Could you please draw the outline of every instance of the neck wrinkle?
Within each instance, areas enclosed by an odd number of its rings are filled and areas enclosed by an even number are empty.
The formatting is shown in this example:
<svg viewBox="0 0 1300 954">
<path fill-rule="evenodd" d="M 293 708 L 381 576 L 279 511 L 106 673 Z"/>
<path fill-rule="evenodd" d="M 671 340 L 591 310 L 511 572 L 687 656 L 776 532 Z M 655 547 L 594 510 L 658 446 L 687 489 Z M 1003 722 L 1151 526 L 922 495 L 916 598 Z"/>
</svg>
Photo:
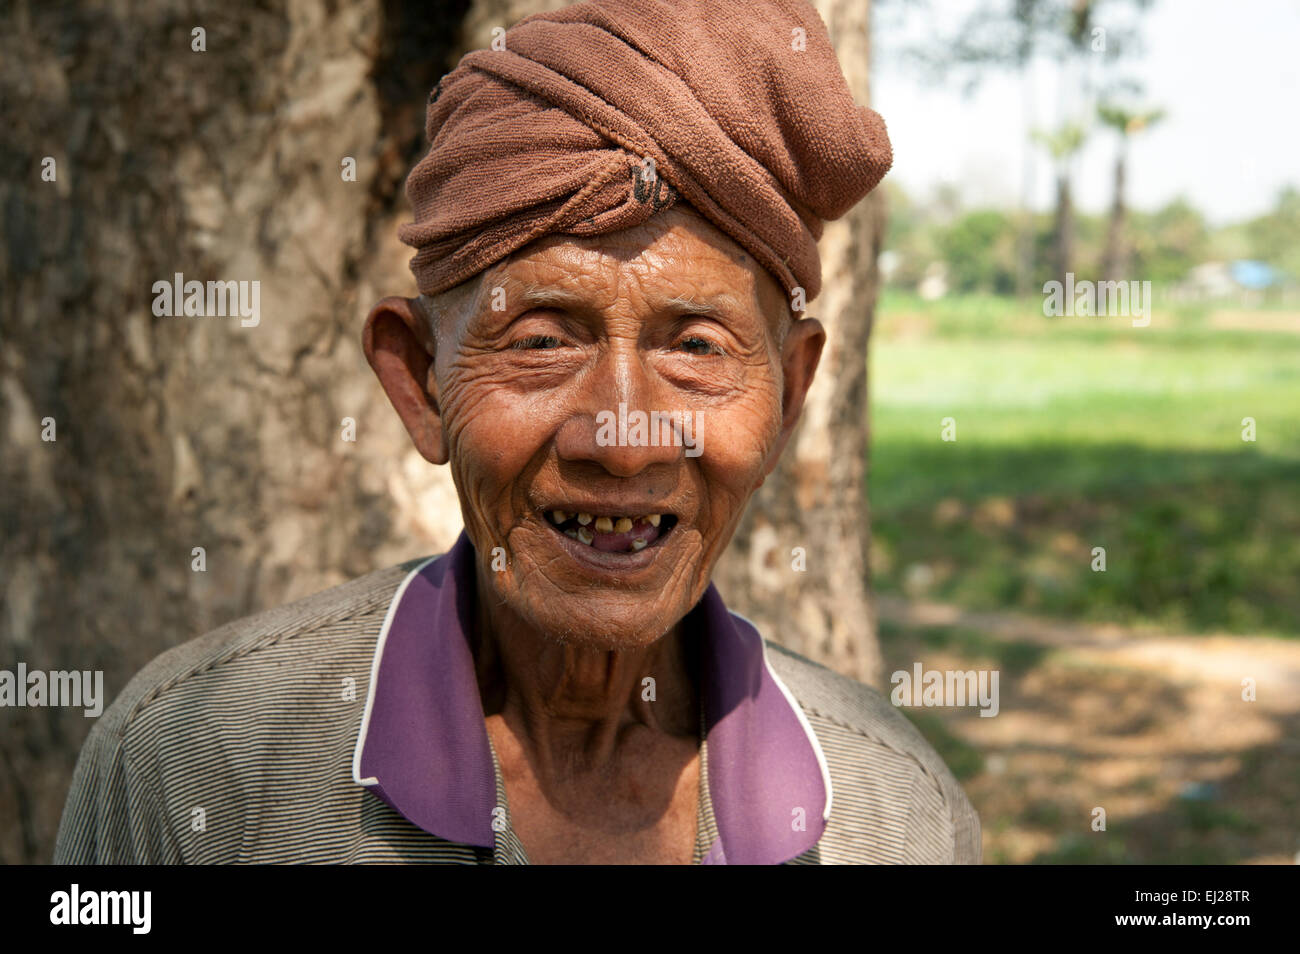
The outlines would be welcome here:
<svg viewBox="0 0 1300 954">
<path fill-rule="evenodd" d="M 471 647 L 485 716 L 499 715 L 517 729 L 539 763 L 558 767 L 560 761 L 598 765 L 614 756 L 622 732 L 636 724 L 672 736 L 697 738 L 700 719 L 698 629 L 689 614 L 654 644 L 631 650 L 610 650 L 567 643 L 533 628 L 503 604 L 490 606 L 478 596 L 487 584 L 476 575 Z M 653 699 L 646 699 L 650 688 L 642 680 L 653 677 Z"/>
</svg>

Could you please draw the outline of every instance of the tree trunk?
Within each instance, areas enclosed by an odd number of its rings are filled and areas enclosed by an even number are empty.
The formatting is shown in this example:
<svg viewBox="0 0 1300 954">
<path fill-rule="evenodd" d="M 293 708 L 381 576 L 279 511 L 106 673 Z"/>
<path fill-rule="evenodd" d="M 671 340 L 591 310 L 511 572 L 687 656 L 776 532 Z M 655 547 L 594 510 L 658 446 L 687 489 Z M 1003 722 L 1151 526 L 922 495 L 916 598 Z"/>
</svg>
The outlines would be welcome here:
<svg viewBox="0 0 1300 954">
<path fill-rule="evenodd" d="M 776 471 L 756 495 L 714 578 L 731 608 L 754 621 L 765 635 L 824 665 L 871 684 L 880 684 L 881 666 L 869 578 L 869 511 L 865 490 L 869 442 L 867 350 L 878 287 L 877 259 L 885 220 L 883 193 L 875 192 L 839 222 L 829 223 L 821 243 L 824 289 L 808 311 L 825 325 L 829 339 L 801 421 Z M 869 103 L 869 4 L 860 0 L 816 0 L 816 7 L 826 23 L 855 100 Z"/>
<path fill-rule="evenodd" d="M 423 110 L 429 91 L 447 68 L 466 3 L 281 0 L 238 9 L 219 0 L 177 6 L 169 0 L 73 5 L 21 1 L 0 5 L 0 101 L 6 102 L 6 135 L 0 139 L 0 440 L 1 668 L 102 670 L 108 702 L 152 656 L 227 621 L 449 544 L 460 524 L 458 504 L 445 469 L 427 467 L 415 452 L 361 354 L 359 331 L 368 305 L 384 293 L 415 293 L 395 224 L 408 216 L 400 182 L 424 147 Z M 76 754 L 93 722 L 78 709 L 5 709 L 0 740 L 0 819 L 0 862 L 48 862 Z M 260 323 L 244 328 L 239 317 L 154 317 L 152 283 L 187 280 L 260 281 Z M 355 182 L 342 177 L 345 156 L 356 161 Z M 355 420 L 355 441 L 346 440 L 344 418 Z"/>
<path fill-rule="evenodd" d="M 1057 280 L 1065 284 L 1067 273 L 1072 270 L 1073 256 L 1073 214 L 1070 182 L 1068 173 L 1060 172 L 1057 178 L 1057 197 L 1054 230 L 1054 255 Z"/>
<path fill-rule="evenodd" d="M 1015 294 L 1018 299 L 1025 299 L 1036 290 L 1034 279 L 1035 241 L 1035 219 L 1032 209 L 1034 200 L 1036 159 L 1032 146 L 1035 119 L 1033 74 L 1027 56 L 1018 63 L 1025 131 L 1022 146 L 1021 175 L 1019 205 L 1015 218 L 1016 230 L 1015 273 Z"/>
<path fill-rule="evenodd" d="M 1128 249 L 1125 231 L 1126 208 L 1124 199 L 1126 164 L 1125 152 L 1121 149 L 1114 166 L 1114 196 L 1108 226 L 1105 250 L 1103 257 L 1102 275 L 1105 280 L 1112 281 L 1126 280 L 1128 270 Z"/>
</svg>

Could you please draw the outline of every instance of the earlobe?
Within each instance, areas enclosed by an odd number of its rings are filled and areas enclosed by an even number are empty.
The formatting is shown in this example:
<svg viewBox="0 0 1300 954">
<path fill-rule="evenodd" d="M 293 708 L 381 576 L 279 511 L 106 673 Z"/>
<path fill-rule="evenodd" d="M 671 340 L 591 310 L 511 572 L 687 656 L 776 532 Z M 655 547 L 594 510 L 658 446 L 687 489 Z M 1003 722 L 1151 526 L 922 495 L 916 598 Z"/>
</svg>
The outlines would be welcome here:
<svg viewBox="0 0 1300 954">
<path fill-rule="evenodd" d="M 377 303 L 368 314 L 363 333 L 363 348 L 367 359 L 421 455 L 434 464 L 448 463 L 448 453 L 437 396 L 433 391 L 434 379 L 433 373 L 434 357 L 424 343 L 429 340 L 424 318 L 413 300 L 400 297 L 388 297 Z"/>
</svg>

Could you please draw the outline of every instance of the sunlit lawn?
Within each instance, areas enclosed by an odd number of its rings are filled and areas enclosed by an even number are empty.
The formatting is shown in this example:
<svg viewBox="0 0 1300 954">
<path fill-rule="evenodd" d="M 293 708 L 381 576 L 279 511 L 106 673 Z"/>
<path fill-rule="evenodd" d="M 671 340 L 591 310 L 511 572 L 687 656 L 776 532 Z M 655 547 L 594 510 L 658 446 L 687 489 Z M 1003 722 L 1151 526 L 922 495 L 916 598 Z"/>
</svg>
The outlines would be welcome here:
<svg viewBox="0 0 1300 954">
<path fill-rule="evenodd" d="M 1024 609 L 1074 618 L 1158 623 L 1172 628 L 1300 635 L 1300 312 L 1291 332 L 1227 329 L 1202 311 L 1156 307 L 1151 326 L 1137 329 L 1125 318 L 1044 318 L 1034 305 L 989 298 L 963 298 L 934 302 L 886 294 L 879 307 L 871 354 L 872 428 L 871 495 L 877 588 L 912 592 L 974 608 Z M 956 441 L 941 441 L 941 420 L 955 419 Z M 1092 571 L 1094 547 L 1105 547 L 1106 572 Z M 1243 419 L 1255 418 L 1256 441 L 1242 441 Z"/>
</svg>

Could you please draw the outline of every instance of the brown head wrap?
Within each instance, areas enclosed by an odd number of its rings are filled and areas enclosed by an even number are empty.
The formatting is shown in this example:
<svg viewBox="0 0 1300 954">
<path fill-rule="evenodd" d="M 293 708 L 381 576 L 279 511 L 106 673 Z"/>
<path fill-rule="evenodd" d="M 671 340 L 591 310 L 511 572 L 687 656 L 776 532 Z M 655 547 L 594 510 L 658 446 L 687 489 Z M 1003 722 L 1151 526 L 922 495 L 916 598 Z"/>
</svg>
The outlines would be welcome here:
<svg viewBox="0 0 1300 954">
<path fill-rule="evenodd" d="M 526 18 L 504 34 L 505 49 L 467 53 L 431 96 L 426 123 L 431 147 L 406 182 L 416 221 L 400 228 L 400 239 L 418 250 L 410 265 L 422 293 L 433 295 L 459 284 L 545 234 L 596 235 L 634 226 L 681 197 L 757 258 L 789 292 L 800 285 L 811 300 L 821 288 L 817 243 L 825 220 L 839 218 L 875 186 L 891 166 L 892 152 L 883 121 L 874 111 L 854 104 L 817 11 L 801 0 L 594 0 Z"/>
</svg>

